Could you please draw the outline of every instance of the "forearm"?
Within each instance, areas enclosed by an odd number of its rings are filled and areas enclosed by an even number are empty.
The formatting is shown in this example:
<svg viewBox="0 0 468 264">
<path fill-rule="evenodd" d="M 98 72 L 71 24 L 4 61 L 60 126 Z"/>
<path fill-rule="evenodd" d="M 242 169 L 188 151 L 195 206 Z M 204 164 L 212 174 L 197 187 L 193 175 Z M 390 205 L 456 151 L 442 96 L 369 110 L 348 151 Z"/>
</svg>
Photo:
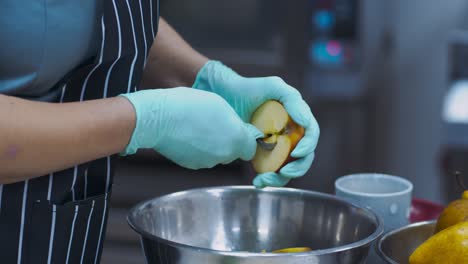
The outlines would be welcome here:
<svg viewBox="0 0 468 264">
<path fill-rule="evenodd" d="M 120 97 L 75 103 L 67 103 L 63 104 L 36 102 L 0 95 L 0 183 L 11 183 L 39 176 L 122 151 L 126 147 L 135 126 L 135 115 L 132 105 L 124 98 Z"/>
<path fill-rule="evenodd" d="M 196 51 L 186 42 L 182 38 L 176 31 L 161 18 L 159 24 L 158 36 L 150 50 L 149 55 L 141 84 L 141 88 L 148 88 L 171 87 L 183 86 L 190 87 L 193 83 L 198 72 L 208 60 L 208 59 Z"/>
</svg>

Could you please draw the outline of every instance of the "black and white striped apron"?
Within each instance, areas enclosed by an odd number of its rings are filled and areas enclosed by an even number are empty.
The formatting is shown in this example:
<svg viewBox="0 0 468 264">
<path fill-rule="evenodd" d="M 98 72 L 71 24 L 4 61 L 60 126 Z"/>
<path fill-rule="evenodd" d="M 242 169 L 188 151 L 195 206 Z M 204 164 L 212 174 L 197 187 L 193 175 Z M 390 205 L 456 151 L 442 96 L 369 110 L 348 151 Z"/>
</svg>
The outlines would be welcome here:
<svg viewBox="0 0 468 264">
<path fill-rule="evenodd" d="M 62 171 L 17 183 L 4 185 L 0 185 L 0 264 L 16 263 L 99 263 L 105 233 L 108 210 L 108 203 L 112 187 L 113 157 L 106 157 Z M 159 0 L 104 0 L 104 9 L 101 22 L 100 53 L 91 63 L 78 67 L 53 88 L 58 91 L 56 103 L 71 102 L 110 97 L 136 90 L 141 77 L 148 53 L 157 32 L 159 13 Z"/>
</svg>

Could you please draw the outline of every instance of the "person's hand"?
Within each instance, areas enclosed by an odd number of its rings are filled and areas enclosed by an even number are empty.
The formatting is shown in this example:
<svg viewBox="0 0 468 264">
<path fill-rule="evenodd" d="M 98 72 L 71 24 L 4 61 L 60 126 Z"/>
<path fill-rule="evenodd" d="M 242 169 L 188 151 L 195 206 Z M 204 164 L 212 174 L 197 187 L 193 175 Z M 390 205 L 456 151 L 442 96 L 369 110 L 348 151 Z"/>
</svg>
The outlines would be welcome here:
<svg viewBox="0 0 468 264">
<path fill-rule="evenodd" d="M 280 77 L 246 78 L 241 76 L 221 63 L 216 61 L 210 61 L 199 71 L 193 87 L 197 89 L 213 92 L 224 98 L 234 109 L 244 122 L 249 122 L 252 115 L 257 108 L 268 100 L 276 100 L 282 103 L 293 120 L 300 125 L 305 128 L 305 135 L 290 155 L 297 159 L 283 167 L 278 173 L 267 173 L 258 175 L 253 182 L 256 187 L 274 186 L 277 187 L 286 185 L 290 179 L 302 176 L 308 171 L 314 159 L 314 155 L 320 132 L 318 124 L 306 102 L 302 98 L 300 93 L 294 88 L 285 83 Z"/>
<path fill-rule="evenodd" d="M 227 164 L 237 159 L 250 160 L 254 156 L 256 149 L 256 138 L 261 137 L 261 132 L 251 125 L 243 122 L 228 103 L 219 96 L 213 93 L 187 88 L 146 90 L 128 94 L 123 94 L 134 106 L 136 113 L 136 126 L 130 141 L 122 155 L 132 154 L 141 148 L 151 148 L 181 166 L 192 169 L 210 168 L 218 164 Z"/>
</svg>

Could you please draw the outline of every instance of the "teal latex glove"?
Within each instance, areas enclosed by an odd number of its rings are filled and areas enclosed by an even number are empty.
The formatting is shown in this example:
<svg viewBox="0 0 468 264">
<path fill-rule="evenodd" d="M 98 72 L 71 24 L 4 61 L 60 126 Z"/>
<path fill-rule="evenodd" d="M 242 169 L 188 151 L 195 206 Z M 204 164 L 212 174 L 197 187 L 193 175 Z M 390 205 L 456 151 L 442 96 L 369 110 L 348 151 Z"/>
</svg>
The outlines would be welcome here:
<svg viewBox="0 0 468 264">
<path fill-rule="evenodd" d="M 146 90 L 128 94 L 123 94 L 134 106 L 136 113 L 136 126 L 129 143 L 122 155 L 132 154 L 142 148 L 151 148 L 181 166 L 192 169 L 210 168 L 218 164 L 227 164 L 239 158 L 245 160 L 253 159 L 256 149 L 256 138 L 261 137 L 261 132 L 251 125 L 243 122 L 228 103 L 216 94 L 188 88 L 174 88 L 167 89 Z"/>
<path fill-rule="evenodd" d="M 296 160 L 286 165 L 277 173 L 267 173 L 258 175 L 252 183 L 257 187 L 262 188 L 266 186 L 271 186 L 278 187 L 286 185 L 290 179 L 303 176 L 309 169 L 314 159 L 315 150 L 319 138 L 320 130 L 318 124 L 306 102 L 302 98 L 301 94 L 294 88 L 285 83 L 281 78 L 277 77 L 248 78 L 241 76 L 221 63 L 216 61 L 208 61 L 198 74 L 193 87 L 197 89 L 213 92 L 224 98 L 234 109 L 244 122 L 249 122 L 252 115 L 257 108 L 268 100 L 276 100 L 282 103 L 293 120 L 300 125 L 305 128 L 305 134 L 291 154 Z"/>
</svg>

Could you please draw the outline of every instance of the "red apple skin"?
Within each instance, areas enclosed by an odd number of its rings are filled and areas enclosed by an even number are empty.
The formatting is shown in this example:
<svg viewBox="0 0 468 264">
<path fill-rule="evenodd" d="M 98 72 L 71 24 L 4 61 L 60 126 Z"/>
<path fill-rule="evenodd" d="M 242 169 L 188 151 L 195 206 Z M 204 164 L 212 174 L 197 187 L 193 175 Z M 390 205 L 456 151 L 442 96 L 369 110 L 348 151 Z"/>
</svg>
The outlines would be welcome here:
<svg viewBox="0 0 468 264">
<path fill-rule="evenodd" d="M 285 165 L 293 161 L 297 160 L 297 158 L 295 158 L 291 157 L 291 153 L 295 148 L 299 142 L 303 137 L 305 133 L 305 129 L 301 126 L 296 123 L 290 118 L 289 118 L 287 126 L 288 126 L 288 132 L 289 130 L 288 136 L 291 142 L 291 147 L 288 158 L 285 161 L 276 172 L 278 173 Z"/>
</svg>

